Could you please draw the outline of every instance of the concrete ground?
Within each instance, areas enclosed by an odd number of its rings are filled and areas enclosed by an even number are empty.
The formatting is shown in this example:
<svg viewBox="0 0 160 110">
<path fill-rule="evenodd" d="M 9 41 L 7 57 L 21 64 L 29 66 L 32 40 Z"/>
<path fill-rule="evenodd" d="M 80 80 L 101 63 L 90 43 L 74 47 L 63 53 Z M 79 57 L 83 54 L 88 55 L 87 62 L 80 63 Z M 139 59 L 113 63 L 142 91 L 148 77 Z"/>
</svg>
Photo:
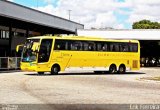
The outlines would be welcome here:
<svg viewBox="0 0 160 110">
<path fill-rule="evenodd" d="M 44 75 L 37 75 L 37 73 L 31 72 L 26 72 L 0 73 L 0 104 L 160 104 L 160 81 L 145 80 L 139 78 L 147 77 L 160 76 L 160 68 L 141 68 L 141 70 L 136 72 L 128 72 L 125 74 L 105 74 L 107 73 L 100 74 L 96 74 L 92 72 L 75 72 L 61 73 L 55 76 L 47 73 Z"/>
</svg>

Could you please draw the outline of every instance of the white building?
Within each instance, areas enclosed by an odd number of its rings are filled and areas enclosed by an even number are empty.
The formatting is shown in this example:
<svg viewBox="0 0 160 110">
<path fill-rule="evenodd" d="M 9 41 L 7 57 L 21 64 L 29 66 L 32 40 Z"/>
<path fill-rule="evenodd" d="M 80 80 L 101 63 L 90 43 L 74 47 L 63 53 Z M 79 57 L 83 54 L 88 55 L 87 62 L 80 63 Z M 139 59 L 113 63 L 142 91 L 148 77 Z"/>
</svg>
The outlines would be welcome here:
<svg viewBox="0 0 160 110">
<path fill-rule="evenodd" d="M 98 37 L 112 39 L 127 39 L 142 40 L 160 40 L 160 29 L 140 29 L 124 30 L 118 30 L 114 29 L 104 30 L 93 30 L 89 29 L 91 30 L 85 29 L 87 30 L 83 29 L 79 29 L 78 31 L 77 29 L 77 35 L 80 36 L 87 36 Z"/>
</svg>

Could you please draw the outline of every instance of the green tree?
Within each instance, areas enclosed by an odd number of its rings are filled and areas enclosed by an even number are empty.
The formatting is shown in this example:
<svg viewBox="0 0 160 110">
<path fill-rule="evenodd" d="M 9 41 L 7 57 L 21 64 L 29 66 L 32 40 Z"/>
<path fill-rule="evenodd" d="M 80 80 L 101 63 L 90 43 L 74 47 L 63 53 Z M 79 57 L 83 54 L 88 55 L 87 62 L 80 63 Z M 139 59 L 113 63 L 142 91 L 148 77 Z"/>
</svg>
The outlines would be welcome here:
<svg viewBox="0 0 160 110">
<path fill-rule="evenodd" d="M 133 23 L 132 28 L 135 29 L 160 29 L 160 23 L 156 22 L 153 22 L 149 20 L 140 20 L 142 21 L 135 22 Z"/>
</svg>

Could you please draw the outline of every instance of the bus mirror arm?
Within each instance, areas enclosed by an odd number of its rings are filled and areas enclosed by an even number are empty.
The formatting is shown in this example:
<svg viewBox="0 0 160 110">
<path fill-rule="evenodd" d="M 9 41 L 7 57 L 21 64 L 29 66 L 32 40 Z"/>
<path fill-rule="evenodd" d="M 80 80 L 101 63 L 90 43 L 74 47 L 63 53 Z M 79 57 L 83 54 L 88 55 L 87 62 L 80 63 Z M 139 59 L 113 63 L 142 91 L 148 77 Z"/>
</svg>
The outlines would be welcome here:
<svg viewBox="0 0 160 110">
<path fill-rule="evenodd" d="M 24 46 L 22 43 L 21 45 L 17 45 L 16 48 L 16 52 L 18 52 L 23 49 L 21 48 Z"/>
</svg>

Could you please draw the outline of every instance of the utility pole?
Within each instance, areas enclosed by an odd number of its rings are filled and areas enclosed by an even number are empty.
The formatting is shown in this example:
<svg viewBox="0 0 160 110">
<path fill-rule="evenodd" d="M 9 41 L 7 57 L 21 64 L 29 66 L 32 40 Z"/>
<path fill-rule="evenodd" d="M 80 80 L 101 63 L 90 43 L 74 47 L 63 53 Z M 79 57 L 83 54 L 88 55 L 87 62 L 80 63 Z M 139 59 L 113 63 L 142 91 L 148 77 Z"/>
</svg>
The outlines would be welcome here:
<svg viewBox="0 0 160 110">
<path fill-rule="evenodd" d="M 68 10 L 69 18 L 70 21 L 70 14 L 72 10 Z"/>
</svg>

